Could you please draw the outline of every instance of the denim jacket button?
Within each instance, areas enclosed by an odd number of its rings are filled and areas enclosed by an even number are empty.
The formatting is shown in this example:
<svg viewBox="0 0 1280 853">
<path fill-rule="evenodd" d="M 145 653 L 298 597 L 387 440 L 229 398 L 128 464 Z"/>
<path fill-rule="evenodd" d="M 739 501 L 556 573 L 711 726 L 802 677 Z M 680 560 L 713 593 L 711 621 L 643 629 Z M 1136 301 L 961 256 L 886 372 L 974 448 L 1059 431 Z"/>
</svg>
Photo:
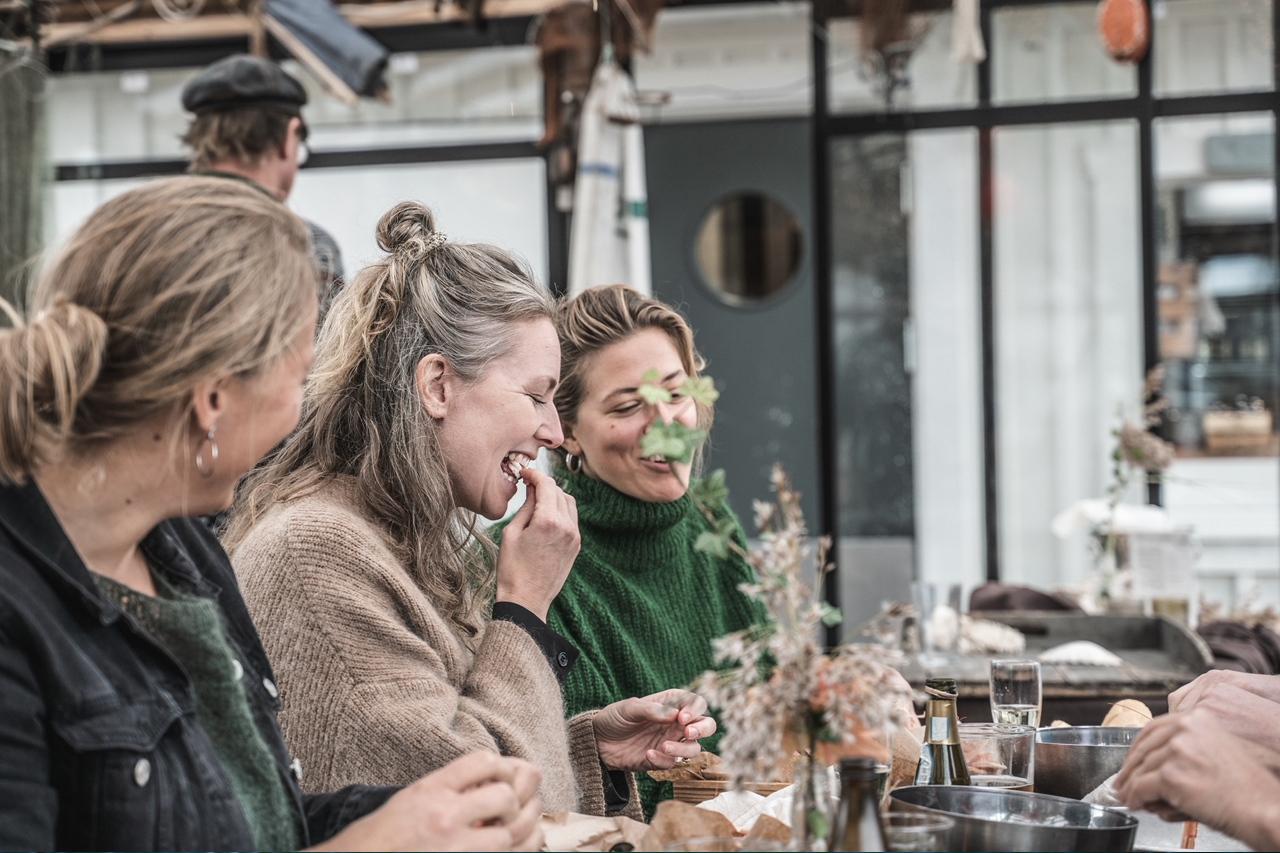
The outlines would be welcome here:
<svg viewBox="0 0 1280 853">
<path fill-rule="evenodd" d="M 144 787 L 148 784 L 151 776 L 151 765 L 148 759 L 144 758 L 140 758 L 136 763 L 133 770 L 133 778 L 137 786 Z"/>
<path fill-rule="evenodd" d="M 242 679 L 244 672 L 243 665 L 238 660 L 233 658 L 232 662 L 233 668 L 233 674 L 234 680 L 238 681 Z"/>
<path fill-rule="evenodd" d="M 569 666 L 569 660 L 567 654 L 564 652 L 560 652 L 557 659 L 559 666 L 563 668 Z"/>
<path fill-rule="evenodd" d="M 263 685 L 268 694 L 274 699 L 277 698 L 279 694 L 276 686 L 271 679 L 263 677 Z"/>
</svg>

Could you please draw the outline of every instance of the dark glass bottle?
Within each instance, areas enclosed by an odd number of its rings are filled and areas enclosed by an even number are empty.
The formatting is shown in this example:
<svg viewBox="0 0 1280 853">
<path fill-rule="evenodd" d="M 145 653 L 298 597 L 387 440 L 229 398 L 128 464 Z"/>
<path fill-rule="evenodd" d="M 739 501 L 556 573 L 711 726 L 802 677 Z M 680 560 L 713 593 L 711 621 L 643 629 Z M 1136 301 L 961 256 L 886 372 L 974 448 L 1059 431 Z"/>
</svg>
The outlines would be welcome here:
<svg viewBox="0 0 1280 853">
<path fill-rule="evenodd" d="M 832 853 L 862 851 L 886 851 L 886 846 L 879 816 L 879 806 L 876 794 L 877 783 L 875 761 L 865 758 L 841 759 L 839 767 L 841 784 L 840 798 L 828 841 L 828 850 Z"/>
<path fill-rule="evenodd" d="M 926 680 L 926 692 L 929 696 L 925 724 L 925 739 L 915 779 L 916 785 L 970 785 L 971 781 L 960 742 L 956 707 L 957 689 L 955 680 L 938 678 Z"/>
</svg>

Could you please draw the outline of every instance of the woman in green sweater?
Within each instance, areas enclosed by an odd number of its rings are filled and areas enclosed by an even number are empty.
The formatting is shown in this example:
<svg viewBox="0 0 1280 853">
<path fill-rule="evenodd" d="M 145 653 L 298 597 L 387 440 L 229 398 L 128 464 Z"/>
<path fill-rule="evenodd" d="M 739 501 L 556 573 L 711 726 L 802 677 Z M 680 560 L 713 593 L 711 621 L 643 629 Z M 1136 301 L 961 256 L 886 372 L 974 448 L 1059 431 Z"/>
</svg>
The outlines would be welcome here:
<svg viewBox="0 0 1280 853">
<path fill-rule="evenodd" d="M 690 467 L 643 456 L 639 443 L 656 418 L 700 428 L 710 427 L 711 411 L 678 392 L 682 384 L 702 368 L 688 324 L 674 309 L 624 286 L 593 288 L 562 305 L 556 321 L 561 347 L 561 383 L 554 396 L 566 439 L 557 451 L 557 481 L 577 502 L 582 549 L 550 613 L 549 624 L 582 652 L 564 687 L 566 711 L 570 715 L 626 697 L 687 685 L 713 665 L 711 640 L 765 619 L 762 606 L 739 591 L 739 585 L 754 579 L 750 567 L 735 555 L 723 560 L 694 549 L 694 543 L 711 525 L 689 497 Z M 672 394 L 670 403 L 647 404 L 637 390 L 648 372 L 657 371 L 658 384 Z M 641 792 L 647 814 L 671 794 L 670 785 L 642 777 Z M 735 519 L 733 537 L 745 546 L 743 534 Z M 733 518 L 726 505 L 716 514 Z M 715 740 L 702 742 L 714 752 Z"/>
</svg>

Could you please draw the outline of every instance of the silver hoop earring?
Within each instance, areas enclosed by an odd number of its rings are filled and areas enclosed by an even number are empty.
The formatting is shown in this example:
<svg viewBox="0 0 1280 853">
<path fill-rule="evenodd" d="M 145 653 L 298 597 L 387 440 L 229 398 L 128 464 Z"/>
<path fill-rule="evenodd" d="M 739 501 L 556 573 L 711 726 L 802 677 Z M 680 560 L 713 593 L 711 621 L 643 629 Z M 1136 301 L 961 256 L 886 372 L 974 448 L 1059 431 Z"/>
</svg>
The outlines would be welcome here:
<svg viewBox="0 0 1280 853">
<path fill-rule="evenodd" d="M 195 465 L 202 478 L 208 479 L 214 476 L 219 455 L 218 446 L 215 439 L 216 425 L 211 428 L 198 448 L 195 457 Z M 207 467 L 205 462 L 204 455 L 206 443 L 209 448 L 209 461 Z"/>
<path fill-rule="evenodd" d="M 576 474 L 581 472 L 583 466 L 583 462 L 581 458 L 572 454 L 566 454 L 565 464 L 567 469 L 572 473 Z"/>
</svg>

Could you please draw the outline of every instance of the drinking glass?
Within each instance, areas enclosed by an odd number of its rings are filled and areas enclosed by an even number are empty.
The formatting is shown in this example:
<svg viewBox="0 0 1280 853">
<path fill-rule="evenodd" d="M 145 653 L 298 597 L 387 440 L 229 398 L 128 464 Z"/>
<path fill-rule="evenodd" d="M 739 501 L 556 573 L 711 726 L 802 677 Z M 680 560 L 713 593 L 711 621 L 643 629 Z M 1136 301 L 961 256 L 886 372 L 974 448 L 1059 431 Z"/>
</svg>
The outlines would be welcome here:
<svg viewBox="0 0 1280 853">
<path fill-rule="evenodd" d="M 886 850 L 895 853 L 929 853 L 954 849 L 949 843 L 949 835 L 955 823 L 951 818 L 938 815 L 893 812 L 882 815 L 882 826 L 886 844 Z"/>
<path fill-rule="evenodd" d="M 990 666 L 990 700 L 993 722 L 1038 727 L 1041 715 L 1042 699 L 1042 683 L 1040 662 L 1032 660 L 992 660 Z"/>
<path fill-rule="evenodd" d="M 1034 784 L 1034 745 L 1036 729 L 1026 726 L 991 723 L 960 723 L 959 736 L 972 786 L 1000 788 L 1032 792 Z"/>
<path fill-rule="evenodd" d="M 917 611 L 917 620 L 920 643 L 920 663 L 925 667 L 941 665 L 953 662 L 957 651 L 960 629 L 961 595 L 961 584 L 913 582 L 913 596 Z"/>
</svg>

